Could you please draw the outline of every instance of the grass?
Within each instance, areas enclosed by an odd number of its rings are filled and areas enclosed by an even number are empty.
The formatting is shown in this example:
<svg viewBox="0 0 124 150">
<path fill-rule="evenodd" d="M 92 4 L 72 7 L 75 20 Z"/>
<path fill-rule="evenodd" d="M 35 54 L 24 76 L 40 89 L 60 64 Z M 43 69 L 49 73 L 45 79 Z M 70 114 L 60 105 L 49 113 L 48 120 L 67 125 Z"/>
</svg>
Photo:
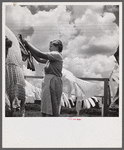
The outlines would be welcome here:
<svg viewBox="0 0 124 150">
<path fill-rule="evenodd" d="M 27 104 L 26 103 L 25 110 L 26 108 L 25 117 L 41 117 L 41 111 L 40 113 L 41 108 L 39 107 L 42 107 L 38 104 L 29 104 L 31 103 Z M 81 110 L 79 115 L 78 117 L 101 117 L 101 109 L 99 108 L 93 108 L 89 109 L 83 109 Z M 61 110 L 60 117 L 77 117 L 77 114 L 75 107 L 74 108 L 70 108 L 62 107 Z M 119 115 L 119 114 L 118 110 L 113 110 L 115 111 L 109 110 L 108 115 L 108 117 L 118 117 Z M 20 112 L 15 112 L 14 115 L 14 117 L 19 117 L 21 116 Z"/>
</svg>

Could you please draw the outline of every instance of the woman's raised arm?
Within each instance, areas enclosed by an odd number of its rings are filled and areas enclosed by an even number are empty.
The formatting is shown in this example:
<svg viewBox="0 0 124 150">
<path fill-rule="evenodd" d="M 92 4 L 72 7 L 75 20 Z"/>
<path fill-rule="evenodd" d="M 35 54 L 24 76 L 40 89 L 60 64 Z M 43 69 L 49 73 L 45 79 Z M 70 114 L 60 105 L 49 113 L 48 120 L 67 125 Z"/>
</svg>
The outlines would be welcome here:
<svg viewBox="0 0 124 150">
<path fill-rule="evenodd" d="M 30 52 L 35 54 L 33 55 L 35 55 L 39 58 L 47 59 L 48 61 L 48 57 L 46 53 L 41 52 L 31 44 L 24 39 L 23 38 L 21 34 L 19 34 L 19 38 L 22 43 L 26 45 L 24 46 L 30 51 L 32 51 Z"/>
<path fill-rule="evenodd" d="M 35 60 L 41 63 L 45 63 L 49 60 L 43 59 L 42 59 L 38 57 L 33 53 L 31 51 L 32 56 L 36 59 Z"/>
<path fill-rule="evenodd" d="M 30 52 L 35 54 L 33 55 L 35 55 L 39 58 L 42 58 L 48 60 L 48 57 L 46 53 L 41 52 L 31 44 L 25 40 L 24 43 L 26 47 L 29 51 L 32 51 Z"/>
</svg>

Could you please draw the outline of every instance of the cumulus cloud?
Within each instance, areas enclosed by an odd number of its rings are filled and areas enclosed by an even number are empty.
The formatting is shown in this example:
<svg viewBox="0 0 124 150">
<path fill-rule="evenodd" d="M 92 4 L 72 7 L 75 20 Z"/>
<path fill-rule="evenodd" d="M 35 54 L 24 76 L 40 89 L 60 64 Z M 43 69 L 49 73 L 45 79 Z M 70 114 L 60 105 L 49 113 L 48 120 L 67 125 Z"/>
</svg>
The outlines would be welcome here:
<svg viewBox="0 0 124 150">
<path fill-rule="evenodd" d="M 119 5 L 108 5 L 104 6 L 104 11 L 106 12 L 110 12 L 115 14 L 116 18 L 116 20 L 114 21 L 119 27 L 119 16 L 118 18 L 119 14 Z"/>
<path fill-rule="evenodd" d="M 5 20 L 6 18 L 5 22 L 6 20 L 6 24 L 16 35 L 18 34 L 20 30 L 24 29 L 28 29 L 31 25 L 33 21 L 32 15 L 30 11 L 25 7 L 21 7 L 18 5 L 15 6 L 11 5 L 7 5 L 6 8 L 6 15 Z"/>
<path fill-rule="evenodd" d="M 114 62 L 110 58 L 115 52 L 117 48 L 119 41 L 118 25 L 115 23 L 118 18 L 113 12 L 116 11 L 107 11 L 104 5 L 72 5 L 74 6 L 66 5 L 68 6 L 63 5 L 55 6 L 57 5 L 50 6 L 46 5 L 42 6 L 29 6 L 29 5 L 22 7 L 18 5 L 14 6 L 9 4 L 6 8 L 6 24 L 15 34 L 22 33 L 33 45 L 39 49 L 44 52 L 48 51 L 49 47 L 49 41 L 59 38 L 63 42 L 64 48 L 63 52 L 64 58 L 64 66 L 71 71 L 77 76 L 86 77 L 108 77 L 112 69 Z M 36 65 L 36 76 L 39 71 L 43 69 L 43 67 Z M 29 74 L 33 74 L 29 70 L 27 71 Z"/>
<path fill-rule="evenodd" d="M 117 5 L 107 5 L 104 7 L 105 11 L 110 12 L 118 12 L 119 10 L 119 6 Z"/>
<path fill-rule="evenodd" d="M 64 67 L 74 73 L 75 76 L 82 77 L 86 77 L 107 78 L 110 76 L 112 70 L 113 70 L 115 63 L 115 59 L 112 59 L 112 57 L 108 57 L 104 55 L 95 55 L 97 56 L 93 56 L 88 58 L 81 58 L 77 57 L 73 58 L 65 58 L 64 61 Z"/>
<path fill-rule="evenodd" d="M 89 8 L 85 10 L 84 14 L 80 18 L 76 18 L 74 22 L 75 22 L 75 27 L 78 32 L 78 35 L 76 36 L 68 42 L 66 54 L 67 55 L 71 53 L 71 56 L 78 57 L 93 56 L 91 55 L 101 54 L 109 56 L 113 55 L 116 52 L 119 41 L 119 38 L 118 27 L 114 22 L 116 18 L 114 14 L 105 12 L 102 16 L 98 11 L 95 12 L 95 7 L 92 6 L 94 9 L 88 9 L 91 7 L 87 7 Z"/>
<path fill-rule="evenodd" d="M 104 9 L 104 5 L 67 5 L 67 11 L 70 11 L 72 15 L 72 21 L 73 21 L 78 18 L 80 18 L 84 15 L 87 10 L 88 9 L 89 9 L 96 13 L 102 14 Z"/>
<path fill-rule="evenodd" d="M 52 39 L 57 39 L 61 36 L 62 37 L 62 41 L 66 43 L 71 35 L 69 34 L 73 31 L 71 30 L 72 26 L 73 25 L 68 24 L 68 23 L 70 19 L 70 14 L 68 13 L 66 13 L 66 7 L 64 6 L 58 6 L 56 9 L 52 10 L 49 12 L 43 12 L 39 11 L 37 14 L 33 15 L 33 17 L 35 21 L 33 24 L 34 32 L 33 36 L 28 39 L 31 43 L 44 51 L 48 51 L 49 41 L 54 40 Z M 71 32 L 68 32 L 68 30 L 71 31 Z"/>
<path fill-rule="evenodd" d="M 33 15 L 37 13 L 39 12 L 37 11 L 51 11 L 49 10 L 54 9 L 58 6 L 56 5 L 21 5 L 21 7 L 27 7 Z"/>
</svg>

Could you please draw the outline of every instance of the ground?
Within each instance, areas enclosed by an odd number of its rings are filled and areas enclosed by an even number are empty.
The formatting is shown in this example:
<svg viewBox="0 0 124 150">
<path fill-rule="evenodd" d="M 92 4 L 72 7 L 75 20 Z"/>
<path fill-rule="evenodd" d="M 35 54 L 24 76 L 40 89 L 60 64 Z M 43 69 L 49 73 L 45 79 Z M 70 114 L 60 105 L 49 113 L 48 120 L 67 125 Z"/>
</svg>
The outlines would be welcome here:
<svg viewBox="0 0 124 150">
<path fill-rule="evenodd" d="M 62 107 L 60 115 L 60 117 L 101 117 L 101 108 L 96 108 L 86 109 L 82 109 L 80 112 L 79 116 L 77 116 L 75 106 L 74 108 L 70 108 Z M 41 117 L 40 106 L 41 105 L 35 104 L 26 104 L 26 110 L 25 117 Z M 109 110 L 108 117 L 118 117 L 119 115 L 119 114 L 118 110 Z M 19 112 L 15 112 L 14 115 L 14 117 L 20 117 L 20 116 Z"/>
</svg>

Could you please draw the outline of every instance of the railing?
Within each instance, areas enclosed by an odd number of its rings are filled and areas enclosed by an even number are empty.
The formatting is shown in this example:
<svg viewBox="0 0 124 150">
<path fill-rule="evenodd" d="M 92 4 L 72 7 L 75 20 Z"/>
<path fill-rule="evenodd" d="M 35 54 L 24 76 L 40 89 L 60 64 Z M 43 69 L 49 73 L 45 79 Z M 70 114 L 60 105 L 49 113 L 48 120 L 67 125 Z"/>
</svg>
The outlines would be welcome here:
<svg viewBox="0 0 124 150">
<path fill-rule="evenodd" d="M 86 80 L 90 80 L 94 81 L 92 80 L 99 81 L 104 81 L 104 96 L 102 108 L 102 114 L 100 115 L 104 116 L 108 116 L 108 106 L 110 102 L 109 99 L 108 92 L 109 88 L 108 90 L 108 84 L 109 78 L 81 78 L 79 79 Z"/>
<path fill-rule="evenodd" d="M 108 89 L 108 84 L 109 78 L 83 78 L 77 77 L 80 79 L 84 80 L 88 80 L 92 81 L 90 80 L 95 81 L 103 81 L 104 83 L 104 94 L 103 98 L 104 96 L 103 100 L 102 104 L 103 103 L 102 107 L 102 111 L 101 116 L 103 117 L 108 116 L 108 107 L 110 103 L 108 93 L 109 87 Z M 37 78 L 41 79 L 44 77 L 42 76 L 23 76 L 26 78 Z"/>
</svg>

